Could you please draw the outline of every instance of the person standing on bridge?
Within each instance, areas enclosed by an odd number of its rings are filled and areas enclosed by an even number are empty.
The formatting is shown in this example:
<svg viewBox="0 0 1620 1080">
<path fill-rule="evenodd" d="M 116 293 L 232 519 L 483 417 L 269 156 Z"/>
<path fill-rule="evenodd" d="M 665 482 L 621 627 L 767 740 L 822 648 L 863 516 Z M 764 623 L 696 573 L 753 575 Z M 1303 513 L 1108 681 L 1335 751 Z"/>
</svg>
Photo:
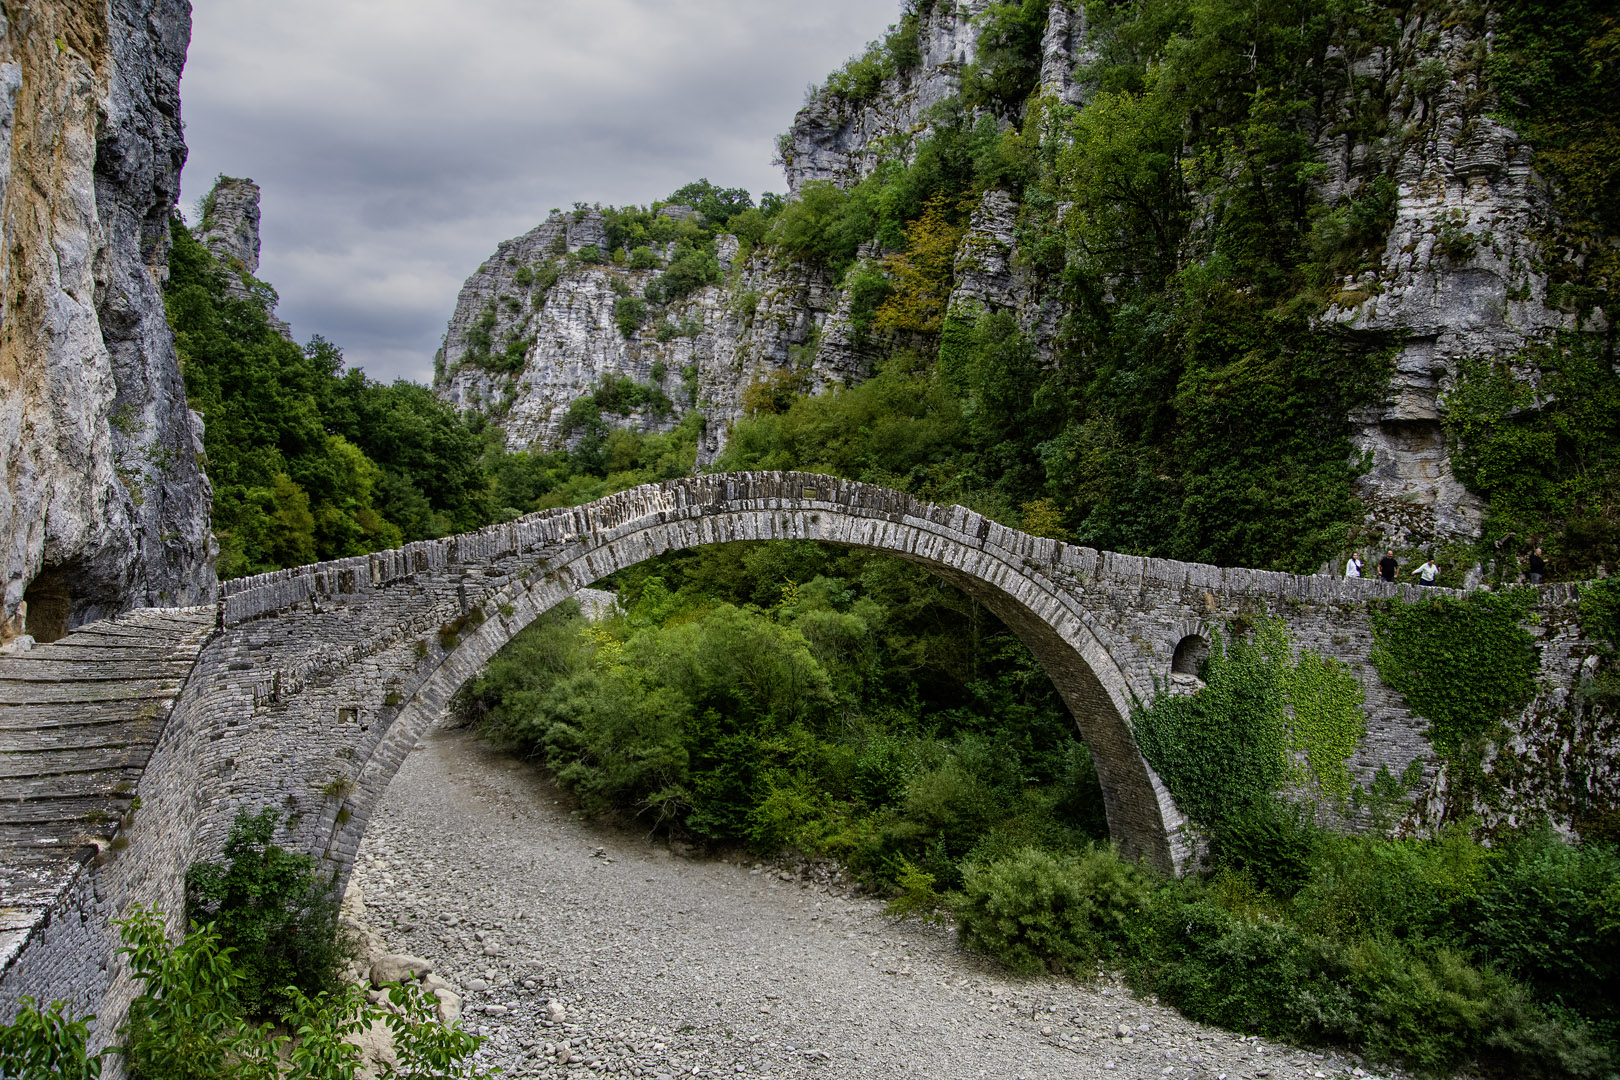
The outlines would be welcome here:
<svg viewBox="0 0 1620 1080">
<path fill-rule="evenodd" d="M 1532 585 L 1539 585 L 1542 581 L 1546 570 L 1542 549 L 1538 546 L 1529 557 L 1529 580 Z"/>
<path fill-rule="evenodd" d="M 1431 556 L 1419 567 L 1412 572 L 1419 577 L 1421 586 L 1435 586 L 1440 569 Z"/>
<path fill-rule="evenodd" d="M 1387 549 L 1385 555 L 1378 564 L 1379 572 L 1381 579 L 1386 582 L 1395 583 L 1398 565 L 1392 549 Z"/>
<path fill-rule="evenodd" d="M 1363 561 L 1358 554 L 1352 554 L 1347 561 L 1344 576 L 1346 579 L 1357 578 L 1361 578 L 1364 565 Z"/>
</svg>

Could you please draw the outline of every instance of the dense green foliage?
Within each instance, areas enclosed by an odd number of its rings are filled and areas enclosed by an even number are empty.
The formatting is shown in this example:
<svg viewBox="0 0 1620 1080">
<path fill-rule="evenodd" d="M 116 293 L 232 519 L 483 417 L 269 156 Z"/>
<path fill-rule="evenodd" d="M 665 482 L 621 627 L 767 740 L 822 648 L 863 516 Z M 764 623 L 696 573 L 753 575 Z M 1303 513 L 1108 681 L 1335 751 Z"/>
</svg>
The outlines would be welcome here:
<svg viewBox="0 0 1620 1080">
<path fill-rule="evenodd" d="M 682 555 L 626 573 L 620 590 L 629 614 L 602 624 L 586 624 L 574 614 L 548 616 L 523 633 L 459 699 L 460 711 L 543 761 L 590 812 L 634 815 L 672 834 L 769 853 L 785 848 L 843 858 L 871 882 L 890 882 L 909 865 L 921 866 L 946 885 L 959 881 L 963 863 L 1035 841 L 1068 851 L 1105 831 L 1094 769 L 1051 685 L 1022 645 L 977 605 L 920 571 L 887 557 L 796 543 L 730 545 Z"/>
<path fill-rule="evenodd" d="M 270 1021 L 252 1022 L 245 1009 L 241 991 L 253 978 L 239 966 L 239 954 L 224 946 L 213 926 L 196 927 L 176 946 L 168 941 L 161 913 L 138 908 L 119 924 L 130 972 L 141 985 L 141 994 L 132 1002 L 119 1049 L 132 1080 L 353 1080 L 362 1065 L 359 1047 L 344 1038 L 373 1025 L 385 1025 L 393 1037 L 396 1063 L 382 1065 L 380 1080 L 475 1080 L 484 1075 L 468 1062 L 482 1040 L 457 1027 L 437 1023 L 434 998 L 414 983 L 388 986 L 387 1006 L 373 1003 L 359 986 L 349 985 L 308 996 L 294 988 L 275 1016 L 293 1036 L 278 1034 Z"/>
<path fill-rule="evenodd" d="M 1140 916 L 1152 893 L 1150 880 L 1139 869 L 1120 860 L 1113 850 L 1105 846 L 1062 858 L 1028 847 L 995 861 L 970 867 L 955 906 L 962 945 L 970 949 L 990 953 L 1018 972 L 1032 973 L 1048 966 L 1087 975 L 1103 960 L 1115 958 L 1117 940 Z"/>
<path fill-rule="evenodd" d="M 1590 638 L 1601 643 L 1611 651 L 1620 649 L 1620 580 L 1609 578 L 1586 583 L 1582 587 L 1579 603 L 1580 620 L 1583 632 Z"/>
<path fill-rule="evenodd" d="M 15 1020 L 10 1025 L 0 1025 L 0 1076 L 10 1080 L 97 1080 L 101 1074 L 101 1057 L 87 1053 L 88 1028 L 86 1021 L 68 1014 L 66 1003 L 58 1001 L 42 1009 L 34 1000 L 25 996 L 19 1003 L 21 1007 Z"/>
<path fill-rule="evenodd" d="M 1540 663 L 1533 638 L 1522 624 L 1529 614 L 1535 598 L 1529 590 L 1516 590 L 1506 593 L 1474 592 L 1460 599 L 1440 597 L 1409 603 L 1395 601 L 1388 609 L 1373 612 L 1375 643 L 1372 659 L 1383 682 L 1401 692 L 1414 713 L 1430 721 L 1429 740 L 1440 754 L 1452 755 L 1467 741 L 1485 734 L 1529 702 L 1535 691 L 1534 677 Z"/>
<path fill-rule="evenodd" d="M 272 809 L 254 815 L 239 811 L 223 849 L 224 863 L 200 862 L 192 864 L 186 876 L 187 916 L 194 923 L 211 924 L 220 947 L 234 952 L 241 979 L 235 986 L 236 1001 L 251 1016 L 273 1015 L 286 1006 L 291 992 L 313 995 L 337 990 L 348 947 L 339 932 L 337 905 L 330 880 L 319 875 L 311 857 L 286 851 L 271 841 L 281 817 Z"/>
<path fill-rule="evenodd" d="M 219 574 L 229 577 L 396 546 L 404 540 L 439 536 L 476 527 L 489 520 L 487 484 L 480 460 L 482 444 L 475 432 L 426 388 L 403 382 L 388 387 L 368 380 L 356 369 L 343 374 L 341 352 L 318 337 L 302 348 L 282 336 L 270 320 L 263 300 L 230 295 L 225 272 L 176 218 L 165 306 L 175 333 L 189 404 L 205 417 L 206 470 L 214 488 L 213 525 L 220 542 Z"/>
<path fill-rule="evenodd" d="M 1464 365 L 1456 384 L 1445 400 L 1445 421 L 1455 475 L 1489 503 L 1483 542 L 1513 550 L 1545 545 L 1554 575 L 1574 579 L 1620 560 L 1620 384 L 1613 343 L 1594 335 L 1567 334 L 1516 358 L 1517 364 L 1534 369 L 1539 377 L 1533 385 L 1514 375 L 1511 364 L 1478 361 Z M 1511 577 L 1513 567 L 1498 567 L 1498 572 Z"/>
<path fill-rule="evenodd" d="M 1133 712 L 1132 723 L 1141 751 L 1168 786 L 1179 807 L 1199 824 L 1219 830 L 1288 781 L 1304 782 L 1311 793 L 1344 807 L 1352 791 L 1347 761 L 1365 731 L 1362 688 L 1343 663 L 1302 649 L 1296 658 L 1288 635 L 1280 620 L 1262 620 L 1249 639 L 1217 640 L 1203 668 L 1205 684 L 1190 696 L 1162 694 Z"/>
<path fill-rule="evenodd" d="M 1537 168 L 1553 182 L 1556 210 L 1538 237 L 1547 249 L 1546 267 L 1554 284 L 1553 302 L 1584 314 L 1599 306 L 1613 311 L 1612 298 L 1620 284 L 1620 258 L 1613 240 L 1620 235 L 1620 123 L 1612 104 L 1620 98 L 1620 31 L 1611 6 L 1599 0 L 1512 0 L 1501 7 L 1488 67 L 1505 115 L 1535 148 Z"/>
<path fill-rule="evenodd" d="M 1105 848 L 1062 860 L 1030 849 L 970 870 L 966 889 L 952 900 L 964 942 L 1025 970 L 1043 965 L 1083 971 L 1100 962 L 1199 1021 L 1303 1043 L 1345 1045 L 1431 1076 L 1467 1067 L 1495 1077 L 1607 1077 L 1615 1070 L 1620 970 L 1620 856 L 1603 847 L 1571 847 L 1544 831 L 1530 830 L 1488 849 L 1457 830 L 1427 842 L 1333 835 L 1275 803 L 1231 830 L 1214 873 L 1173 882 L 1146 878 Z M 1279 827 L 1292 838 L 1274 845 Z"/>
<path fill-rule="evenodd" d="M 780 251 L 845 272 L 866 240 L 897 253 L 884 261 L 895 293 L 877 300 L 879 386 L 792 404 L 782 415 L 739 424 L 729 464 L 799 464 L 906 486 L 919 494 L 963 501 L 1016 524 L 1025 505 L 1048 505 L 1058 528 L 1083 542 L 1117 550 L 1231 564 L 1310 570 L 1347 545 L 1358 509 L 1348 416 L 1382 395 L 1393 344 L 1339 334 L 1313 319 L 1337 296 L 1337 282 L 1381 246 L 1393 214 L 1393 187 L 1369 161 L 1356 191 L 1330 207 L 1314 193 L 1313 118 L 1337 86 L 1325 73 L 1340 63 L 1329 47 L 1349 35 L 1387 42 L 1395 29 L 1357 5 L 1288 3 L 1253 12 L 1245 4 L 1161 2 L 1087 10 L 1107 25 L 1109 45 L 1081 76 L 1099 90 L 1078 112 L 1022 99 L 1033 89 L 1047 5 L 995 3 L 980 22 L 979 61 L 965 78 L 964 98 L 935 107 L 926 136 L 847 190 L 812 183 L 783 211 L 771 234 Z M 993 188 L 1020 194 L 1019 247 L 1030 268 L 1055 280 L 1069 313 L 1054 363 L 1040 362 L 1012 319 L 970 308 L 927 318 L 919 301 L 949 295 L 955 265 L 927 257 L 945 227 L 961 228 L 980 194 Z M 881 295 L 865 271 L 853 280 L 867 298 Z M 832 445 L 808 431 L 846 433 Z M 1192 228 L 1200 204 L 1215 211 Z M 997 124 L 997 111 L 1022 122 Z"/>
</svg>

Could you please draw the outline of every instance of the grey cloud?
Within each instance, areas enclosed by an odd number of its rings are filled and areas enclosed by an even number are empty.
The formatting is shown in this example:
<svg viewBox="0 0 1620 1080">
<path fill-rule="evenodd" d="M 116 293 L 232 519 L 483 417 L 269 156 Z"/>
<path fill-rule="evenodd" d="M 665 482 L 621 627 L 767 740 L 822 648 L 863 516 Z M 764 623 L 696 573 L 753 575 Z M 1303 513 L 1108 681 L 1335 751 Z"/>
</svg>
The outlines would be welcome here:
<svg viewBox="0 0 1620 1080">
<path fill-rule="evenodd" d="M 199 199 L 217 173 L 253 177 L 264 190 L 262 275 L 281 291 L 281 312 L 300 337 L 322 333 L 375 377 L 425 379 L 460 283 L 500 241 L 536 225 L 551 208 L 585 202 L 646 203 L 699 176 L 759 193 L 785 187 L 771 161 L 775 135 L 787 127 L 808 83 L 824 76 L 897 17 L 899 0 L 595 0 L 591 2 L 464 0 L 198 0 L 183 96 L 191 158 L 184 176 L 185 200 Z"/>
</svg>

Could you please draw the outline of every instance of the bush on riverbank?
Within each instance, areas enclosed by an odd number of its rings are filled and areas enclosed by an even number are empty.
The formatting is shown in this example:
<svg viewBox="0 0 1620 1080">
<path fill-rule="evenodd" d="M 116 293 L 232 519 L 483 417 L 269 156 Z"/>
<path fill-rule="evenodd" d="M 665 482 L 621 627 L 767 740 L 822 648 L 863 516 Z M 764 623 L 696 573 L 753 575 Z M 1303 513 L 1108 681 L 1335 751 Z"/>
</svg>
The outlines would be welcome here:
<svg viewBox="0 0 1620 1080">
<path fill-rule="evenodd" d="M 129 971 L 141 990 L 117 1034 L 121 1043 L 98 1054 L 88 1053 L 88 1024 L 71 1016 L 61 1001 L 43 1009 L 27 998 L 15 1023 L 0 1026 L 0 1076 L 13 1080 L 96 1080 L 108 1055 L 120 1055 L 132 1080 L 353 1080 L 363 1064 L 360 1047 L 347 1038 L 379 1024 L 391 1033 L 396 1062 L 382 1065 L 380 1080 L 483 1080 L 488 1075 L 469 1061 L 484 1039 L 436 1019 L 436 999 L 415 984 L 389 984 L 386 1004 L 372 1001 L 359 985 L 341 985 L 309 996 L 290 986 L 274 1016 L 280 1025 L 250 1011 L 247 997 L 256 977 L 213 925 L 196 926 L 178 944 L 170 942 L 163 913 L 138 907 L 125 919 L 117 922 Z"/>
<path fill-rule="evenodd" d="M 186 874 L 187 915 L 192 924 L 212 924 L 223 948 L 232 950 L 243 977 L 236 991 L 248 1015 L 268 1016 L 285 1007 L 294 993 L 313 995 L 341 990 L 341 971 L 352 950 L 338 923 L 338 903 L 331 878 L 318 873 L 313 857 L 286 851 L 271 840 L 282 819 L 273 809 L 256 814 L 238 812 L 223 850 L 224 863 L 194 862 Z"/>
<path fill-rule="evenodd" d="M 1566 845 L 1546 830 L 1528 830 L 1489 850 L 1457 828 L 1432 841 L 1338 836 L 1305 826 L 1314 832 L 1302 881 L 1287 873 L 1279 885 L 1228 859 L 1209 874 L 1176 881 L 1148 878 L 1104 846 L 1079 857 L 1057 858 L 1032 848 L 969 870 L 966 889 L 949 899 L 964 944 L 1022 970 L 1049 968 L 1087 974 L 1098 963 L 1121 971 L 1132 988 L 1167 1001 L 1194 1020 L 1309 1045 L 1342 1045 L 1430 1076 L 1467 1068 L 1500 1077 L 1607 1077 L 1615 1075 L 1620 964 L 1620 858 L 1612 849 Z"/>
</svg>

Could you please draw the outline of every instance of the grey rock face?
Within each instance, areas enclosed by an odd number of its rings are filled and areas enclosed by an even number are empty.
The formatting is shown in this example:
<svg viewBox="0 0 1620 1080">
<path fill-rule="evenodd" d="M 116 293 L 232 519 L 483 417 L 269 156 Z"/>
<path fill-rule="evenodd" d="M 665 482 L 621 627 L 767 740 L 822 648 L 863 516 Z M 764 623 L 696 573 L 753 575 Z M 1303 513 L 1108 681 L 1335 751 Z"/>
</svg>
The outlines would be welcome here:
<svg viewBox="0 0 1620 1080">
<path fill-rule="evenodd" d="M 36 5 L 0 21 L 0 123 L 6 148 L 0 156 L 0 200 L 8 242 L 0 257 L 0 394 L 0 535 L 5 539 L 3 638 L 27 631 L 47 640 L 80 623 L 141 604 L 178 605 L 208 600 L 214 594 L 213 547 L 208 524 L 210 490 L 199 463 L 201 429 L 186 402 L 159 291 L 167 262 L 169 225 L 185 151 L 180 125 L 178 83 L 191 25 L 185 0 L 118 0 L 103 6 Z"/>
<path fill-rule="evenodd" d="M 706 417 L 702 451 L 706 461 L 722 448 L 727 426 L 741 414 L 747 385 L 791 368 L 810 391 L 862 379 L 869 371 L 859 354 L 829 329 L 839 297 L 824 273 L 755 253 L 738 265 L 737 239 L 722 235 L 716 246 L 725 281 L 686 296 L 626 339 L 615 322 L 614 307 L 621 296 L 639 297 L 660 271 L 566 262 L 566 256 L 606 242 L 604 223 L 598 210 L 557 213 L 535 229 L 504 244 L 464 285 L 435 366 L 440 396 L 462 410 L 482 410 L 499 420 L 511 450 L 565 446 L 571 434 L 565 422 L 572 402 L 591 393 L 604 379 L 621 377 L 656 386 L 669 398 L 670 408 L 610 418 L 617 424 L 652 431 L 670 431 L 694 408 Z M 548 288 L 541 289 L 548 266 L 560 274 Z"/>
<path fill-rule="evenodd" d="M 1392 105 L 1389 122 L 1398 195 L 1395 220 L 1377 271 L 1346 280 L 1327 320 L 1353 330 L 1404 338 L 1386 404 L 1363 418 L 1359 444 L 1372 455 L 1373 467 L 1360 486 L 1372 522 L 1387 533 L 1408 532 L 1427 537 L 1478 535 L 1484 506 L 1452 474 L 1441 424 L 1445 393 L 1469 358 L 1505 359 L 1559 329 L 1578 329 L 1575 316 L 1547 306 L 1547 282 L 1532 235 L 1550 212 L 1547 190 L 1532 169 L 1532 149 L 1476 103 L 1484 96 L 1475 51 L 1483 45 L 1466 25 L 1449 25 L 1439 12 L 1409 21 L 1398 47 L 1346 64 L 1357 77 L 1383 80 Z M 1354 193 L 1370 149 L 1340 134 L 1321 142 L 1321 152 L 1331 171 L 1325 195 Z M 1414 89 L 1413 75 L 1425 66 L 1445 73 L 1424 90 Z"/>
<path fill-rule="evenodd" d="M 917 72 L 888 81 L 873 102 L 852 103 L 823 88 L 812 93 L 781 143 L 782 161 L 790 192 L 796 193 L 810 181 L 855 182 L 871 172 L 880 160 L 879 145 L 909 144 L 924 130 L 923 113 L 959 92 L 961 69 L 973 60 L 978 32 L 972 20 L 989 6 L 989 0 L 966 0 L 960 3 L 938 4 L 919 23 L 919 34 L 922 62 Z"/>
<path fill-rule="evenodd" d="M 258 271 L 260 252 L 260 188 L 253 180 L 220 176 L 204 204 L 203 218 L 195 230 L 196 237 L 225 266 L 252 274 Z"/>
<path fill-rule="evenodd" d="M 1047 28 L 1043 39 L 1040 84 L 1043 92 L 1072 105 L 1084 104 L 1085 96 L 1084 90 L 1075 77 L 1075 68 L 1096 59 L 1097 48 L 1089 36 L 1084 7 L 1072 7 L 1064 0 L 1053 0 L 1049 11 Z"/>
<path fill-rule="evenodd" d="M 194 237 L 214 255 L 226 273 L 225 282 L 227 292 L 236 299 L 253 301 L 263 308 L 271 324 L 282 336 L 292 340 L 291 327 L 274 314 L 278 298 L 272 287 L 256 278 L 260 254 L 261 190 L 253 180 L 220 176 L 204 201 L 202 220 L 192 230 Z"/>
</svg>

